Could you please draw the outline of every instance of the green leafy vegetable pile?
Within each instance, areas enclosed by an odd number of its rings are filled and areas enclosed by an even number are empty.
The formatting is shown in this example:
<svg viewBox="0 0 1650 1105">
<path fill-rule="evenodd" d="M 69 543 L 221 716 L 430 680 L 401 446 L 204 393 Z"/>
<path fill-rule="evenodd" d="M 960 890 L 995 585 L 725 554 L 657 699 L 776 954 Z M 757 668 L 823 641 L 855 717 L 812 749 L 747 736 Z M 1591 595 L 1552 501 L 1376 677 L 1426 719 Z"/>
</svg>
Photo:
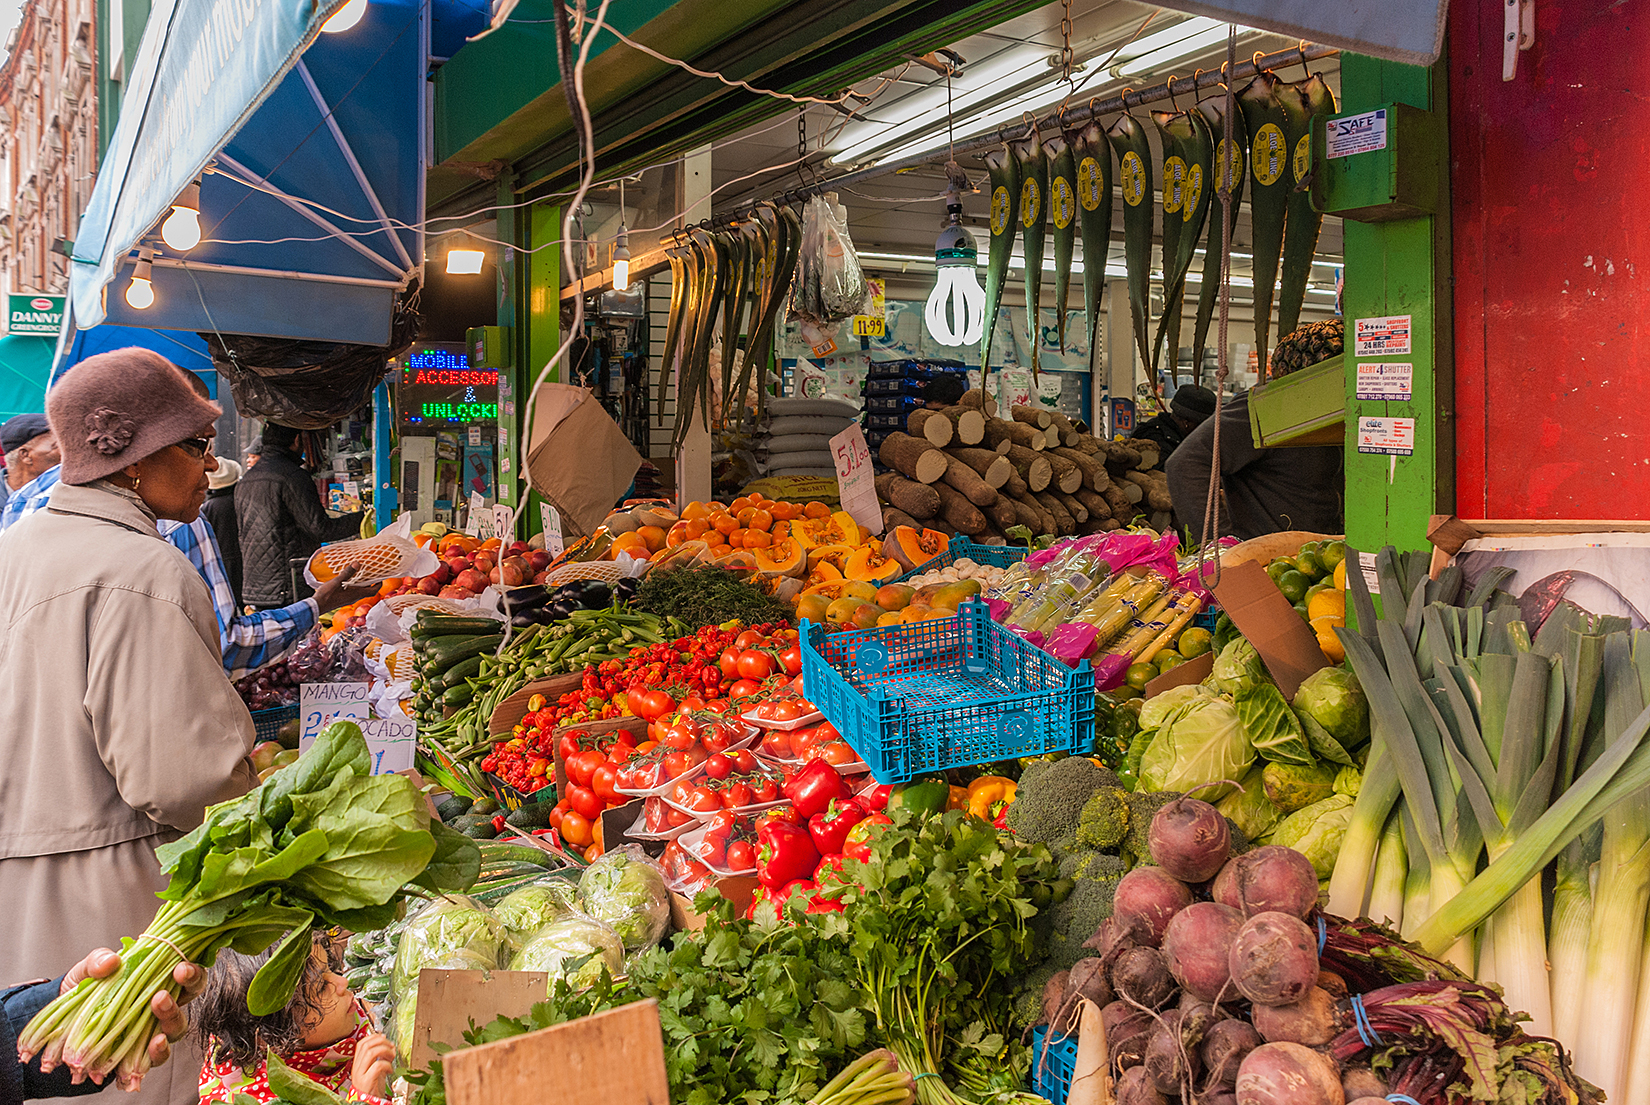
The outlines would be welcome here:
<svg viewBox="0 0 1650 1105">
<path fill-rule="evenodd" d="M 793 615 L 791 608 L 746 580 L 740 573 L 712 565 L 692 565 L 648 573 L 638 591 L 634 606 L 663 618 L 674 616 L 689 626 L 718 625 L 737 620 L 749 626 L 788 621 Z"/>
<path fill-rule="evenodd" d="M 76 1075 L 101 1082 L 111 1073 L 140 1074 L 149 1067 L 146 1045 L 158 1028 L 149 1001 L 159 991 L 179 992 L 172 970 L 186 960 L 209 966 L 223 946 L 250 955 L 281 942 L 248 987 L 248 1006 L 253 1015 L 269 1015 L 287 1006 L 311 952 L 311 929 L 318 925 L 366 932 L 392 923 L 408 883 L 436 893 L 467 888 L 479 873 L 480 855 L 475 843 L 430 818 L 424 798 L 407 778 L 396 775 L 370 776 L 370 755 L 358 726 L 341 721 L 326 728 L 306 753 L 243 797 L 208 808 L 204 823 L 182 839 L 159 848 L 156 855 L 171 878 L 154 921 L 137 940 L 123 940 L 121 972 L 106 980 L 87 980 L 43 1009 L 22 1032 L 18 1049 L 25 1058 L 40 1054 L 43 1070 L 67 1062 Z"/>
</svg>

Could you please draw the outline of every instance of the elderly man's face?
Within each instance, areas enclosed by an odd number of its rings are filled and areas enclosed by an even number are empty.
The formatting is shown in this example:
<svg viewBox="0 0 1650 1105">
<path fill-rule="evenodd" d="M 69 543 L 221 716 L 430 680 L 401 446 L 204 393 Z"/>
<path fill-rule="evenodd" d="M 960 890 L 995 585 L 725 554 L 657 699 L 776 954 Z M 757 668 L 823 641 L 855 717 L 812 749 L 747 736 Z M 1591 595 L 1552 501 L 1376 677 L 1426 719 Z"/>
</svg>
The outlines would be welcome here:
<svg viewBox="0 0 1650 1105">
<path fill-rule="evenodd" d="M 7 455 L 6 479 L 8 487 L 14 491 L 60 462 L 59 448 L 54 436 L 50 432 L 36 436 Z"/>
</svg>

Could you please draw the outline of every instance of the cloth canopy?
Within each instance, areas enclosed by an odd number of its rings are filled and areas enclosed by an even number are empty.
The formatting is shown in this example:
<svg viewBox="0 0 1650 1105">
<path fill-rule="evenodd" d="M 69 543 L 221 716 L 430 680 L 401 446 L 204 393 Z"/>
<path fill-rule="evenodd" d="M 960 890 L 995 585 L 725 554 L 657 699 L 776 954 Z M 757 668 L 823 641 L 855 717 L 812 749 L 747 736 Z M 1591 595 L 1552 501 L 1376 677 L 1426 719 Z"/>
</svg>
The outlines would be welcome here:
<svg viewBox="0 0 1650 1105">
<path fill-rule="evenodd" d="M 48 337 L 21 335 L 0 336 L 0 423 L 18 414 L 43 412 L 48 378 L 51 374 L 54 340 Z"/>
<path fill-rule="evenodd" d="M 64 335 L 56 351 L 56 357 L 50 373 L 53 385 L 67 371 L 81 361 L 96 354 L 134 346 L 153 350 L 185 370 L 193 372 L 206 380 L 216 399 L 216 371 L 208 354 L 205 342 L 197 333 L 110 325 L 103 325 L 87 330 L 78 330 Z"/>
</svg>

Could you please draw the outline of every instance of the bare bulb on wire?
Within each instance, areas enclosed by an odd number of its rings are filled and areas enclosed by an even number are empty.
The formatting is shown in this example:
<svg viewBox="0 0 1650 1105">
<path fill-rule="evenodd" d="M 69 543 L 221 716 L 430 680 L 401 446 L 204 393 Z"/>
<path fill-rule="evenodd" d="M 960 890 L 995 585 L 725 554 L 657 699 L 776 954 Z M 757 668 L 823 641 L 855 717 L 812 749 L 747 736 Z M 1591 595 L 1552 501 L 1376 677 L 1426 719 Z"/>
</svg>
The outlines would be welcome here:
<svg viewBox="0 0 1650 1105">
<path fill-rule="evenodd" d="M 151 307 L 155 301 L 155 295 L 152 284 L 152 265 L 149 253 L 146 251 L 140 254 L 140 258 L 134 267 L 133 274 L 125 292 L 124 298 L 129 306 L 136 310 L 145 310 Z"/>
<path fill-rule="evenodd" d="M 336 12 L 321 27 L 323 33 L 340 33 L 350 30 L 358 24 L 364 15 L 367 5 L 367 0 L 350 0 Z"/>
</svg>

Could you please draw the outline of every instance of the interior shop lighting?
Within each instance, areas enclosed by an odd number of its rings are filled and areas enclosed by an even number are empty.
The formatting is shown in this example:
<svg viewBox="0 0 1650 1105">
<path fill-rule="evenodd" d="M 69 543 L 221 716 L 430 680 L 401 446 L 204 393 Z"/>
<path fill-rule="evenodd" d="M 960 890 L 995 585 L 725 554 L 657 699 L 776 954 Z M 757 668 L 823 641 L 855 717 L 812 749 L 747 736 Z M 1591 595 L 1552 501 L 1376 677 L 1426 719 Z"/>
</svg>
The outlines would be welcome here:
<svg viewBox="0 0 1650 1105">
<path fill-rule="evenodd" d="M 199 218 L 200 196 L 200 185 L 197 179 L 189 183 L 171 206 L 171 212 L 161 226 L 161 236 L 167 247 L 179 253 L 188 252 L 200 243 L 202 235 Z"/>
<path fill-rule="evenodd" d="M 1051 106 L 1065 96 L 1068 87 L 1062 78 L 1041 85 L 1030 91 L 1005 103 L 958 122 L 955 128 L 956 138 L 961 139 L 972 137 L 988 129 L 1019 119 L 1028 111 Z M 902 160 L 917 154 L 937 153 L 947 148 L 949 140 L 943 129 L 879 155 L 874 163 Z"/>
<path fill-rule="evenodd" d="M 624 178 L 619 180 L 619 203 L 620 227 L 612 256 L 613 278 L 613 287 L 616 292 L 623 293 L 627 291 L 629 284 L 631 254 L 628 245 L 628 235 L 624 219 Z"/>
<path fill-rule="evenodd" d="M 448 251 L 446 261 L 446 273 L 450 275 L 475 275 L 481 273 L 486 254 L 472 242 L 467 235 L 461 235 L 458 240 Z"/>
<path fill-rule="evenodd" d="M 961 202 L 956 189 L 947 192 L 948 223 L 937 239 L 935 248 L 936 284 L 926 302 L 924 318 L 930 335 L 942 345 L 952 347 L 976 344 L 983 335 L 986 298 L 975 271 L 977 254 L 972 235 L 960 226 Z"/>
<path fill-rule="evenodd" d="M 1181 59 L 1201 53 L 1226 42 L 1228 35 L 1228 24 L 1205 17 L 1195 17 L 1164 30 L 1141 38 L 1125 49 L 1127 57 L 1110 69 L 1113 75 L 1120 78 L 1133 77 L 1152 73 Z M 1245 28 L 1239 27 L 1239 35 L 1243 35 Z"/>
<path fill-rule="evenodd" d="M 124 297 L 129 306 L 137 310 L 145 310 L 151 307 L 156 299 L 152 284 L 152 252 L 148 250 L 141 250 Z"/>
<path fill-rule="evenodd" d="M 349 0 L 323 24 L 321 29 L 323 33 L 340 33 L 348 31 L 357 25 L 364 15 L 367 5 L 367 0 Z"/>
</svg>

